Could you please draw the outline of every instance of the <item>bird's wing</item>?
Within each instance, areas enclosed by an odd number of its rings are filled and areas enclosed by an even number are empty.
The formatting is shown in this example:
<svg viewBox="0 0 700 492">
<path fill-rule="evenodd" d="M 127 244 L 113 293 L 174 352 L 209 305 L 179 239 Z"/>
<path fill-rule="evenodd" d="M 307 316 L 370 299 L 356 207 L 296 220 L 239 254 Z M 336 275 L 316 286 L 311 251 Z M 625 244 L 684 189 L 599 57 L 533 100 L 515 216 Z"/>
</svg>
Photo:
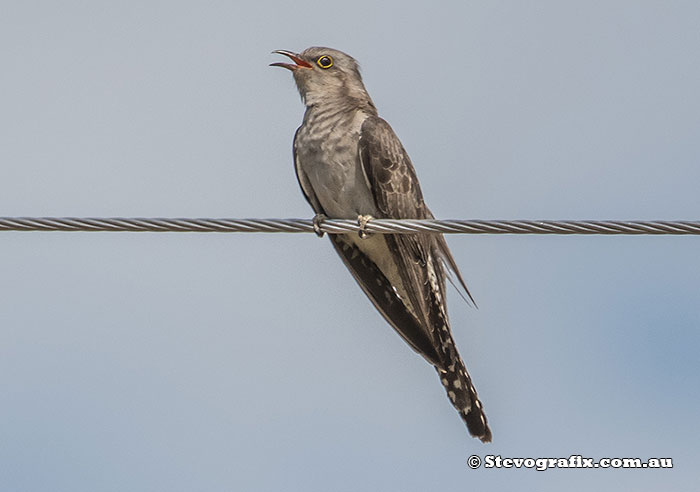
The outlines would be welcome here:
<svg viewBox="0 0 700 492">
<path fill-rule="evenodd" d="M 359 143 L 360 159 L 372 190 L 377 207 L 385 218 L 409 218 L 420 219 L 429 217 L 430 213 L 425 205 L 419 183 L 413 166 L 407 153 L 393 130 L 386 121 L 376 116 L 366 118 L 361 128 Z"/>
<path fill-rule="evenodd" d="M 388 123 L 377 116 L 366 119 L 362 127 L 360 141 L 360 157 L 374 194 L 376 204 L 385 218 L 410 219 L 430 219 L 435 218 L 425 204 L 415 170 L 406 151 Z M 475 304 L 443 236 L 439 234 L 414 238 L 410 236 L 398 236 L 403 248 L 407 248 L 425 262 L 425 252 L 435 249 L 436 257 L 440 259 L 443 269 L 454 274 L 457 280 L 457 284 L 451 281 L 458 291 L 462 289 L 464 294 Z"/>
<path fill-rule="evenodd" d="M 359 147 L 360 158 L 377 206 L 382 218 L 411 219 L 421 219 L 431 217 L 430 211 L 426 207 L 415 171 L 407 153 L 388 123 L 378 117 L 374 116 L 369 118 L 362 124 Z M 405 284 L 414 287 L 408 291 L 409 300 L 419 318 L 429 327 L 429 316 L 428 293 L 423 291 L 428 284 L 425 267 L 429 259 L 434 243 L 434 237 L 427 235 L 397 235 L 386 235 L 387 244 L 392 251 L 399 271 Z"/>
</svg>

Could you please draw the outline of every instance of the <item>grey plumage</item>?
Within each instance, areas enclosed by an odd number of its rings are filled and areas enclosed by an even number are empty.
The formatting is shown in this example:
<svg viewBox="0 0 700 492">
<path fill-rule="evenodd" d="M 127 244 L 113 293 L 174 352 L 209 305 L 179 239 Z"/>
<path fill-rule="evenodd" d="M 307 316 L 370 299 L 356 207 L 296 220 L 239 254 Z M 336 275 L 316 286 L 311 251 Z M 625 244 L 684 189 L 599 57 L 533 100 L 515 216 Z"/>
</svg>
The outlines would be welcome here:
<svg viewBox="0 0 700 492">
<path fill-rule="evenodd" d="M 368 215 L 379 218 L 433 218 L 426 205 L 410 158 L 388 123 L 379 117 L 375 106 L 365 88 L 356 61 L 348 55 L 330 48 L 312 47 L 299 54 L 279 50 L 295 63 L 274 63 L 291 70 L 306 108 L 303 121 L 294 137 L 294 159 L 297 176 L 304 195 L 316 213 L 335 218 L 351 218 Z M 451 401 L 466 423 L 471 434 L 485 442 L 491 441 L 491 433 L 480 401 L 451 335 L 446 306 L 446 278 L 448 270 L 454 273 L 460 286 L 471 297 L 442 235 L 376 235 L 363 238 L 353 234 L 333 234 L 329 237 L 335 249 L 362 289 L 382 315 L 410 346 L 435 367 Z"/>
</svg>

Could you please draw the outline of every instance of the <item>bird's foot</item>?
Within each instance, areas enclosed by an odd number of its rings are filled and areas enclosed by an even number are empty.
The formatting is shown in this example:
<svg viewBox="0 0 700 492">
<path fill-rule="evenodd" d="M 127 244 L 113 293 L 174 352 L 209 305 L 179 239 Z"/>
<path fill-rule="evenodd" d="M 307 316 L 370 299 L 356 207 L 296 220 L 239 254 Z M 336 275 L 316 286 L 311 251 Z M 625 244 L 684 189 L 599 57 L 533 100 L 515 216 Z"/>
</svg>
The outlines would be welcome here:
<svg viewBox="0 0 700 492">
<path fill-rule="evenodd" d="M 312 221 L 314 233 L 319 237 L 323 237 L 325 233 L 321 228 L 322 222 L 328 218 L 325 214 L 321 213 L 317 213 L 314 217 Z"/>
<path fill-rule="evenodd" d="M 374 218 L 370 215 L 358 215 L 357 222 L 360 228 L 358 232 L 360 238 L 363 239 L 367 238 L 370 234 L 366 232 L 366 225 Z"/>
</svg>

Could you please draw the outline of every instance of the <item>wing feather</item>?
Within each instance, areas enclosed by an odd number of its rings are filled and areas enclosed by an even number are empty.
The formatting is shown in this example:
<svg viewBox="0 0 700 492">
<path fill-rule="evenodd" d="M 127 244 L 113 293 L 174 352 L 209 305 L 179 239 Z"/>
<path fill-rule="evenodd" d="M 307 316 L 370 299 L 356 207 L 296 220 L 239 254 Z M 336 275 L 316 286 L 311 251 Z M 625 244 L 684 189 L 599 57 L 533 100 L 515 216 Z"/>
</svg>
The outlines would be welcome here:
<svg viewBox="0 0 700 492">
<path fill-rule="evenodd" d="M 388 123 L 377 116 L 366 119 L 363 125 L 360 140 L 360 157 L 374 193 L 376 205 L 382 214 L 382 218 L 411 219 L 430 219 L 435 218 L 425 204 L 415 170 L 406 151 Z M 435 257 L 440 259 L 447 271 L 453 273 L 458 282 L 452 282 L 458 290 L 463 290 L 464 294 L 475 304 L 444 238 L 442 235 L 420 236 L 396 235 L 398 246 L 401 250 L 408 252 L 424 267 L 428 252 L 433 252 Z"/>
</svg>

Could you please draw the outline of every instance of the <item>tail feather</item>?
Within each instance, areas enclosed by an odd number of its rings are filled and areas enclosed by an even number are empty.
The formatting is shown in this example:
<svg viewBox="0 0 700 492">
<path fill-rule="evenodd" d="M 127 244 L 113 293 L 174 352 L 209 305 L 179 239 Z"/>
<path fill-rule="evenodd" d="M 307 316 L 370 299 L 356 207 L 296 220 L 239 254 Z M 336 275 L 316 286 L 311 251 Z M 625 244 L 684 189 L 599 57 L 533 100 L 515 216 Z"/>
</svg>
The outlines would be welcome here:
<svg viewBox="0 0 700 492">
<path fill-rule="evenodd" d="M 429 312 L 430 322 L 434 329 L 435 342 L 441 359 L 441 367 L 436 367 L 442 383 L 452 404 L 465 422 L 470 434 L 485 443 L 491 441 L 492 436 L 485 413 L 469 374 L 459 354 L 451 333 L 444 298 L 444 276 L 437 277 L 442 273 L 432 260 L 427 262 L 428 280 L 430 284 Z"/>
<path fill-rule="evenodd" d="M 444 371 L 440 369 L 436 368 L 443 385 L 451 402 L 466 424 L 468 430 L 471 435 L 478 438 L 483 442 L 490 442 L 492 437 L 487 418 L 470 377 L 461 359 L 457 354 L 457 357 L 451 365 L 448 365 Z"/>
</svg>

